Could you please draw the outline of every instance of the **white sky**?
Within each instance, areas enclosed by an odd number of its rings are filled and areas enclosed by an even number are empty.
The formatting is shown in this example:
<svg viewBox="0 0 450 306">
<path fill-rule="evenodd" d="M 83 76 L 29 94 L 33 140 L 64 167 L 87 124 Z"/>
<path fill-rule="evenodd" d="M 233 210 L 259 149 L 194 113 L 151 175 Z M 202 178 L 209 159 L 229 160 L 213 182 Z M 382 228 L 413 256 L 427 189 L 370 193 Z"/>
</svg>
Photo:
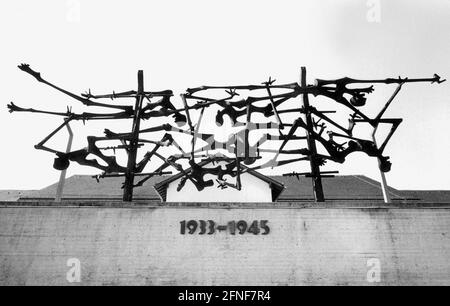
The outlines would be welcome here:
<svg viewBox="0 0 450 306">
<path fill-rule="evenodd" d="M 46 79 L 76 93 L 84 92 L 89 88 L 98 93 L 135 89 L 137 69 L 145 70 L 145 85 L 148 90 L 173 89 L 176 95 L 173 100 L 178 106 L 181 102 L 177 96 L 187 88 L 205 85 L 258 84 L 271 76 L 281 83 L 298 81 L 301 66 L 307 66 L 309 84 L 316 78 L 328 79 L 346 76 L 359 78 L 414 77 L 431 77 L 435 73 L 450 79 L 450 1 L 373 1 L 233 1 L 94 1 L 76 0 L 19 1 L 0 1 L 0 79 L 1 83 L 0 100 L 3 105 L 0 110 L 2 148 L 0 162 L 0 189 L 39 189 L 57 181 L 60 173 L 52 168 L 54 155 L 32 147 L 61 122 L 61 118 L 38 114 L 20 113 L 9 114 L 5 105 L 11 101 L 20 106 L 59 111 L 65 111 L 67 105 L 72 105 L 76 111 L 87 111 L 79 103 L 38 82 L 17 68 L 20 63 L 28 63 Z M 442 84 L 406 84 L 386 116 L 405 118 L 384 153 L 390 156 L 393 166 L 387 177 L 389 185 L 402 189 L 450 189 L 449 170 L 450 138 L 448 134 L 448 122 L 450 118 L 450 81 Z M 345 164 L 331 164 L 323 170 L 339 170 L 341 174 L 363 174 L 378 180 L 379 176 L 376 159 L 358 153 L 350 155 Z M 78 123 L 71 125 L 76 133 L 72 149 L 86 146 L 86 135 L 102 135 L 103 127 L 114 129 L 114 125 L 88 124 Z M 378 85 L 368 100 L 367 112 L 374 114 L 380 109 L 394 88 Z M 97 170 L 72 164 L 67 174 L 97 174 Z M 307 170 L 307 163 L 287 167 L 279 173 Z M 65 150 L 65 130 L 53 144 L 61 150 Z M 320 109 L 333 109 L 333 105 L 310 100 Z M 117 130 L 124 131 L 130 128 L 131 122 L 117 124 Z"/>
</svg>

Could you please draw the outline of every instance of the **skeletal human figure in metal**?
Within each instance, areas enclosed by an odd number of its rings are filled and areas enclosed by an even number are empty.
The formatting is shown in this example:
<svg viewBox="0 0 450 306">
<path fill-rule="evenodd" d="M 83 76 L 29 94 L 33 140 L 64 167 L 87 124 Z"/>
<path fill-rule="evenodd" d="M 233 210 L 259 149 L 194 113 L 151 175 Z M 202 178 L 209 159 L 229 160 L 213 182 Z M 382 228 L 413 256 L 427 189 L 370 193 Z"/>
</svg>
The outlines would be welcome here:
<svg viewBox="0 0 450 306">
<path fill-rule="evenodd" d="M 361 152 L 377 158 L 381 172 L 388 172 L 391 168 L 389 157 L 382 155 L 389 141 L 401 122 L 401 118 L 384 118 L 385 113 L 404 84 L 415 82 L 441 83 L 445 81 L 435 74 L 432 78 L 393 78 L 369 80 L 346 78 L 331 80 L 317 79 L 313 86 L 306 83 L 306 69 L 302 68 L 302 83 L 275 84 L 275 80 L 271 79 L 259 85 L 205 86 L 187 89 L 180 97 L 181 103 L 178 109 L 173 101 L 173 91 L 167 90 L 154 92 L 144 91 L 143 72 L 138 71 L 138 89 L 123 92 L 99 95 L 92 94 L 90 90 L 78 96 L 49 82 L 25 63 L 18 67 L 41 82 L 88 106 L 102 107 L 115 110 L 109 113 L 73 112 L 69 106 L 65 112 L 58 112 L 19 107 L 11 102 L 8 106 L 10 112 L 29 112 L 61 116 L 64 122 L 34 147 L 56 154 L 53 167 L 59 170 L 67 169 L 71 161 L 100 169 L 102 173 L 95 176 L 97 180 L 108 177 L 125 176 L 123 201 L 132 201 L 133 188 L 143 185 L 152 176 L 172 173 L 164 170 L 171 168 L 183 174 L 177 190 L 181 190 L 189 180 L 199 191 L 215 185 L 220 189 L 231 188 L 242 190 L 241 175 L 247 172 L 305 161 L 310 163 L 311 172 L 286 172 L 286 176 L 302 176 L 311 177 L 316 201 L 324 201 L 321 178 L 332 177 L 338 171 L 320 171 L 320 167 L 328 161 L 344 163 L 348 155 L 354 152 Z M 87 147 L 69 152 L 62 152 L 45 146 L 46 142 L 71 121 L 113 120 L 133 119 L 132 132 L 120 133 L 105 129 L 102 137 L 87 136 Z M 361 109 L 367 102 L 367 96 L 375 90 L 373 84 L 397 84 L 396 90 L 374 118 L 367 116 Z M 213 132 L 201 133 L 200 128 L 205 111 L 216 108 L 215 122 L 218 127 L 223 126 L 226 118 L 230 119 L 231 127 L 238 130 L 225 141 L 218 140 Z M 322 96 L 347 108 L 351 114 L 346 125 L 338 123 L 327 115 L 337 112 L 333 110 L 319 110 L 309 104 L 309 97 Z M 362 122 L 371 126 L 374 134 L 380 124 L 390 124 L 391 128 L 385 140 L 378 146 L 373 135 L 372 141 L 353 136 L 355 127 Z M 141 129 L 141 121 L 159 117 L 170 117 L 173 122 Z M 134 107 L 129 105 L 99 102 L 103 99 L 120 100 L 130 98 L 135 100 Z M 190 149 L 184 149 L 175 139 L 183 134 L 191 137 Z M 128 158 L 127 165 L 119 165 L 116 158 L 116 150 L 124 150 Z M 136 162 L 137 150 L 148 144 L 153 146 L 140 161 Z M 143 134 L 164 131 L 164 136 L 159 139 L 144 139 Z M 163 163 L 152 171 L 145 173 L 144 169 L 149 165 L 154 165 L 152 157 L 158 158 Z M 165 157 L 159 150 L 167 146 L 179 152 Z M 97 142 L 119 141 L 120 145 L 99 147 Z M 278 149 L 263 148 L 263 143 L 281 142 Z M 249 140 L 252 132 L 262 133 L 261 137 L 252 145 Z M 287 144 L 295 140 L 295 149 L 286 149 Z M 267 122 L 256 122 L 255 116 L 266 118 Z M 306 146 L 300 148 L 298 140 L 306 140 Z M 213 175 L 217 184 L 211 179 L 205 179 L 205 175 Z M 105 150 L 113 150 L 114 155 L 105 155 Z M 183 160 L 187 160 L 188 168 L 182 167 Z M 303 130 L 306 135 L 297 135 L 298 130 Z M 194 114 L 198 115 L 197 123 L 193 122 Z M 143 177 L 137 182 L 133 182 L 136 176 Z M 353 88 L 362 84 L 369 84 L 369 86 Z M 297 102 L 300 95 L 304 103 Z M 317 143 L 323 152 L 318 153 Z M 269 161 L 264 159 L 271 154 Z M 225 96 L 217 98 L 218 93 Z M 88 155 L 96 157 L 89 160 Z M 214 167 L 207 167 L 211 162 Z M 244 99 L 244 93 L 249 93 Z M 182 128 L 187 124 L 187 129 Z"/>
</svg>

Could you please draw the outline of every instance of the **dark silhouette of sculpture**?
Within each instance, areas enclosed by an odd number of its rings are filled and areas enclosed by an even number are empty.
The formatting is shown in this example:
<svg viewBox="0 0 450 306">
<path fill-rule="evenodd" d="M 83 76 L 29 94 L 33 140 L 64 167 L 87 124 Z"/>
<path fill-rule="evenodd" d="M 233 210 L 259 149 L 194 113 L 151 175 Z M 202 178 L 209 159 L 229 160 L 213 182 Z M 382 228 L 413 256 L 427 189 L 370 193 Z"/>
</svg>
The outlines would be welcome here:
<svg viewBox="0 0 450 306">
<path fill-rule="evenodd" d="M 302 68 L 302 83 L 276 84 L 272 78 L 260 85 L 204 86 L 188 89 L 181 96 L 182 106 L 177 108 L 172 100 L 174 93 L 170 90 L 150 92 L 144 90 L 142 70 L 138 72 L 138 89 L 109 94 L 95 95 L 89 90 L 84 94 L 76 95 L 49 82 L 26 64 L 20 64 L 19 68 L 32 76 L 38 81 L 57 90 L 87 106 L 103 107 L 115 111 L 106 113 L 74 113 L 69 106 L 65 112 L 58 112 L 19 107 L 12 102 L 8 106 L 10 112 L 31 112 L 63 117 L 64 122 L 34 147 L 56 154 L 53 165 L 56 170 L 65 170 L 71 162 L 98 168 L 102 173 L 94 177 L 98 180 L 110 176 L 125 176 L 123 201 L 131 201 L 133 188 L 140 186 L 151 177 L 168 173 L 163 171 L 169 167 L 183 174 L 177 190 L 182 190 L 188 180 L 200 191 L 215 185 L 213 179 L 205 179 L 205 175 L 213 175 L 219 189 L 234 188 L 241 191 L 241 175 L 249 171 L 277 167 L 301 161 L 309 161 L 312 172 L 295 172 L 284 174 L 288 176 L 307 176 L 313 179 L 316 201 L 324 201 L 321 183 L 321 177 L 332 177 L 337 171 L 320 171 L 320 167 L 328 161 L 344 163 L 348 155 L 354 152 L 362 152 L 378 159 L 380 170 L 385 173 L 391 169 L 391 161 L 383 153 L 389 141 L 401 122 L 401 118 L 384 118 L 384 114 L 405 83 L 420 82 L 442 83 L 441 78 L 436 74 L 431 78 L 412 79 L 406 78 L 394 78 L 367 80 L 344 78 L 333 80 L 317 79 L 314 85 L 306 84 L 306 70 Z M 87 147 L 69 152 L 61 152 L 46 146 L 46 142 L 71 121 L 111 120 L 132 119 L 132 132 L 118 133 L 105 128 L 103 137 L 87 136 Z M 367 104 L 367 96 L 374 91 L 373 84 L 397 84 L 396 90 L 373 119 L 360 110 Z M 205 110 L 214 107 L 216 125 L 221 128 L 228 117 L 233 128 L 240 128 L 224 141 L 216 140 L 214 132 L 202 133 L 200 128 Z M 309 103 L 308 96 L 322 96 L 347 108 L 350 113 L 347 124 L 339 123 L 327 116 L 335 110 L 319 110 Z M 371 126 L 374 134 L 380 124 L 391 124 L 391 130 L 379 147 L 375 141 L 354 137 L 354 128 L 363 123 Z M 191 146 L 189 150 L 184 149 L 174 138 L 182 134 L 191 136 Z M 141 128 L 141 122 L 150 122 L 157 117 L 170 118 L 166 123 L 151 127 Z M 123 104 L 98 102 L 103 99 L 122 100 L 128 98 L 135 99 L 135 107 Z M 116 150 L 124 150 L 128 157 L 127 165 L 118 165 L 116 158 Z M 154 157 L 164 163 L 149 173 L 142 172 Z M 137 151 L 146 145 L 154 145 L 139 162 L 136 161 Z M 142 135 L 155 132 L 165 132 L 164 136 L 158 140 L 144 139 Z M 165 157 L 158 151 L 164 147 L 170 147 L 180 152 Z M 278 149 L 263 148 L 265 142 L 282 141 Z M 250 133 L 257 131 L 263 134 L 254 144 L 250 143 Z M 118 141 L 120 145 L 99 147 L 97 142 Z M 288 101 L 293 101 L 301 95 L 304 102 L 294 107 L 288 105 Z M 269 122 L 255 122 L 253 115 L 263 116 Z M 221 98 L 210 97 L 211 92 L 226 94 Z M 307 140 L 307 147 L 299 147 L 297 140 Z M 295 149 L 286 149 L 287 143 L 295 141 Z M 325 150 L 326 154 L 318 154 L 316 143 Z M 294 119 L 284 118 L 284 114 L 299 115 Z M 193 123 L 193 113 L 198 114 L 198 123 Z M 275 155 L 266 162 L 262 158 L 270 154 Z M 189 168 L 184 169 L 181 162 L 186 159 Z M 113 155 L 104 154 L 104 150 L 113 150 Z M 134 184 L 134 176 L 144 177 Z M 297 135 L 298 130 L 305 131 L 306 135 Z M 280 156 L 296 156 L 287 159 Z M 209 163 L 218 165 L 207 167 Z"/>
</svg>

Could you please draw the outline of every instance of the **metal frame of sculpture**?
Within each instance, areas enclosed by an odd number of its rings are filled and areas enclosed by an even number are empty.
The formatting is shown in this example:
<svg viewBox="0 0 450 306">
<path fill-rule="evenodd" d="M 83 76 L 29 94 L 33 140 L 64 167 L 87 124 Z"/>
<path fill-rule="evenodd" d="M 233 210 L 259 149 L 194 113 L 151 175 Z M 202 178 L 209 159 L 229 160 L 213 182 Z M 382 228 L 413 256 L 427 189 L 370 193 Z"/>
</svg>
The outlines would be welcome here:
<svg viewBox="0 0 450 306">
<path fill-rule="evenodd" d="M 383 118 L 384 114 L 405 83 L 418 82 L 440 83 L 445 82 L 436 74 L 431 78 L 391 78 L 376 80 L 362 80 L 347 78 L 332 80 L 317 79 L 314 85 L 308 85 L 306 79 L 306 68 L 301 68 L 301 83 L 277 84 L 271 79 L 258 85 L 216 86 L 204 86 L 188 89 L 181 95 L 182 107 L 176 108 L 172 102 L 173 92 L 169 90 L 154 92 L 144 90 L 143 70 L 138 71 L 138 85 L 136 90 L 94 96 L 90 91 L 77 95 L 59 87 L 41 77 L 40 73 L 33 70 L 26 64 L 20 64 L 18 68 L 34 77 L 38 81 L 51 87 L 88 106 L 103 107 L 116 111 L 107 113 L 75 113 L 68 107 L 65 113 L 17 107 L 12 101 L 8 106 L 9 112 L 30 112 L 62 116 L 64 122 L 34 147 L 56 154 L 53 167 L 58 170 L 66 170 L 71 161 L 102 170 L 95 178 L 125 176 L 123 201 L 132 201 L 134 188 L 140 186 L 153 176 L 172 173 L 164 170 L 170 167 L 183 174 L 177 190 L 181 190 L 189 179 L 199 191 L 214 185 L 213 179 L 205 180 L 205 175 L 215 175 L 218 188 L 234 188 L 241 191 L 241 175 L 247 171 L 280 166 L 301 161 L 309 161 L 311 172 L 286 172 L 285 176 L 304 176 L 312 178 L 315 201 L 324 201 L 324 197 L 321 179 L 325 177 L 333 177 L 337 171 L 321 171 L 320 167 L 328 161 L 343 163 L 349 154 L 359 151 L 378 159 L 380 171 L 387 172 L 392 168 L 388 156 L 383 155 L 386 146 L 403 119 L 397 118 Z M 87 148 L 66 152 L 57 151 L 44 144 L 71 121 L 113 120 L 132 119 L 131 133 L 117 133 L 105 128 L 103 137 L 87 136 Z M 205 110 L 213 105 L 219 108 L 216 115 L 216 125 L 223 126 L 225 116 L 231 120 L 233 127 L 242 129 L 230 136 L 227 141 L 217 141 L 213 133 L 200 133 L 200 127 Z M 376 83 L 387 84 L 398 84 L 396 89 L 376 117 L 370 118 L 360 110 L 367 100 L 366 95 L 372 93 Z M 319 110 L 309 104 L 309 95 L 314 97 L 321 96 L 344 106 L 351 112 L 347 126 L 337 123 L 326 114 L 336 112 Z M 372 140 L 353 137 L 353 128 L 363 122 L 373 127 Z M 141 121 L 153 118 L 171 116 L 177 126 L 167 123 L 157 126 L 141 129 Z M 391 130 L 381 145 L 377 146 L 374 136 L 379 124 L 391 124 Z M 184 150 L 174 138 L 177 133 L 192 136 L 190 150 Z M 266 133 L 252 146 L 249 141 L 249 132 L 259 130 L 276 130 L 277 134 Z M 164 163 L 152 172 L 143 172 L 154 155 Z M 134 107 L 129 105 L 99 102 L 105 99 L 117 100 L 127 98 L 135 99 Z M 298 149 L 284 149 L 289 141 L 306 140 L 308 146 Z M 116 150 L 125 150 L 128 157 L 126 166 L 119 165 L 116 159 Z M 295 99 L 302 94 L 302 103 L 299 107 L 280 109 L 287 101 Z M 174 146 L 180 153 L 164 157 L 159 151 L 160 147 Z M 137 150 L 147 144 L 152 144 L 153 148 L 137 163 Z M 165 131 L 165 135 L 161 139 L 151 140 L 142 138 L 142 134 Z M 277 150 L 261 148 L 266 141 L 282 141 Z M 118 140 L 121 145 L 100 147 L 97 142 Z M 251 115 L 260 113 L 270 122 L 254 122 Z M 299 114 L 292 123 L 282 119 L 283 114 Z M 275 154 L 269 161 L 258 163 L 262 158 L 261 154 Z M 214 91 L 226 94 L 221 98 L 213 98 L 208 95 Z M 262 94 L 239 98 L 243 91 Z M 190 168 L 185 170 L 179 162 L 184 159 L 188 160 Z M 316 142 L 322 146 L 327 154 L 318 154 Z M 204 167 L 208 162 L 222 163 L 212 168 Z M 197 123 L 193 123 L 192 112 L 199 112 Z M 105 155 L 105 150 L 113 150 L 115 155 Z M 296 135 L 298 129 L 304 130 L 306 135 Z M 371 84 L 366 87 L 348 88 L 362 84 Z M 278 159 L 283 155 L 297 157 Z M 133 182 L 137 176 L 142 177 L 137 183 Z M 234 182 L 227 181 L 228 177 L 235 178 Z M 207 144 L 202 146 L 196 145 L 201 141 Z M 345 143 L 340 143 L 335 139 L 343 139 Z M 93 155 L 95 159 L 88 159 L 88 155 Z M 329 126 L 340 131 L 332 131 Z M 180 128 L 187 124 L 188 129 Z M 328 134 L 327 140 L 323 135 Z"/>
</svg>

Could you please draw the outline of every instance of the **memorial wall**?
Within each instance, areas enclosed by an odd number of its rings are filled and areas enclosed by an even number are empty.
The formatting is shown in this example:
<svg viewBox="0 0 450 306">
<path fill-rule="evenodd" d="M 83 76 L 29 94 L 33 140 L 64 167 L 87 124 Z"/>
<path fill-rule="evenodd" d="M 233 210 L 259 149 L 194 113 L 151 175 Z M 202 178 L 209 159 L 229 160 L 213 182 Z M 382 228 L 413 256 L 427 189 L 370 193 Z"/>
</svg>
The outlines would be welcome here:
<svg viewBox="0 0 450 306">
<path fill-rule="evenodd" d="M 105 203 L 88 207 L 67 205 L 55 206 L 41 206 L 22 202 L 10 203 L 0 207 L 0 285 L 403 285 L 437 285 L 450 283 L 450 206 L 428 204 L 407 206 L 391 204 L 390 208 L 376 204 L 341 203 L 337 205 L 326 205 L 289 203 L 201 204 L 177 205 L 126 205 L 114 207 Z"/>
</svg>

